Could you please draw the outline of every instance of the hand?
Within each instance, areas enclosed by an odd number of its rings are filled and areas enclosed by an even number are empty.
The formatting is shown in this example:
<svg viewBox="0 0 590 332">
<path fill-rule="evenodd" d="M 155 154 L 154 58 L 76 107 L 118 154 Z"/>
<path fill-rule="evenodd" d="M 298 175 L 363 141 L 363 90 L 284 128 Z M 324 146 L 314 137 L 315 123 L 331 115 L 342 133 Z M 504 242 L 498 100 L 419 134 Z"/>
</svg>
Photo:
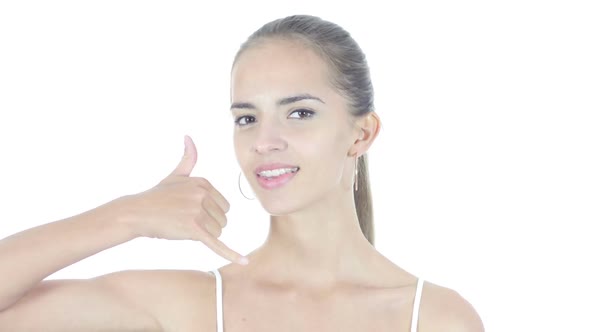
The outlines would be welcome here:
<svg viewBox="0 0 590 332">
<path fill-rule="evenodd" d="M 227 223 L 226 214 L 229 210 L 230 204 L 204 177 L 189 177 L 197 162 L 197 150 L 190 136 L 185 136 L 185 150 L 181 161 L 171 173 L 154 187 L 148 190 L 137 194 L 121 197 L 119 203 L 124 213 L 123 220 L 131 224 L 140 236 L 173 240 L 193 240 L 200 241 L 219 255 L 233 262 L 241 264 L 247 264 L 247 257 L 245 262 L 240 261 L 244 257 L 228 247 L 218 239 Z"/>
</svg>

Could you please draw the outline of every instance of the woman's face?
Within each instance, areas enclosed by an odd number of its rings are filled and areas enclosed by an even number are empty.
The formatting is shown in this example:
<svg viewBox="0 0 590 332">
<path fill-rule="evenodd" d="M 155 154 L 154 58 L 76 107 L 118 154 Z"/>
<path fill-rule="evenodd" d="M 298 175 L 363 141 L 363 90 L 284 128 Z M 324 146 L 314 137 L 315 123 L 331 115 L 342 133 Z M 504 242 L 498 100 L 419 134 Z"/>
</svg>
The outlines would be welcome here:
<svg viewBox="0 0 590 332">
<path fill-rule="evenodd" d="M 271 40 L 255 46 L 243 52 L 234 65 L 231 82 L 231 98 L 233 119 L 238 121 L 234 130 L 234 146 L 238 162 L 244 174 L 262 205 L 272 215 L 282 215 L 299 210 L 322 199 L 331 192 L 352 186 L 352 178 L 342 177 L 347 155 L 358 134 L 353 131 L 346 101 L 329 83 L 328 66 L 313 50 L 293 41 Z M 264 187 L 259 181 L 266 181 L 256 173 L 255 168 L 272 163 L 281 163 L 299 167 L 299 171 L 283 185 L 270 189 Z"/>
</svg>

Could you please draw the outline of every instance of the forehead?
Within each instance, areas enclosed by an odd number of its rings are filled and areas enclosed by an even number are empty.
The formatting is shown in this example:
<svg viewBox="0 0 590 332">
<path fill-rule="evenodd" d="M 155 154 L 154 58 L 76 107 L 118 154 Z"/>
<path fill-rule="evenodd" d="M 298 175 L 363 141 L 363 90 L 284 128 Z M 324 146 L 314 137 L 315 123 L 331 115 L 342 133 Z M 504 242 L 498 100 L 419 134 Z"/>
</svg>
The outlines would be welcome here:
<svg viewBox="0 0 590 332">
<path fill-rule="evenodd" d="M 329 68 L 323 59 L 312 49 L 299 42 L 280 40 L 269 40 L 244 51 L 237 60 L 233 68 L 231 82 L 232 100 L 252 98 L 262 94 L 273 94 L 286 95 L 303 92 L 320 94 L 325 93 L 330 93 L 331 87 L 329 83 Z"/>
</svg>

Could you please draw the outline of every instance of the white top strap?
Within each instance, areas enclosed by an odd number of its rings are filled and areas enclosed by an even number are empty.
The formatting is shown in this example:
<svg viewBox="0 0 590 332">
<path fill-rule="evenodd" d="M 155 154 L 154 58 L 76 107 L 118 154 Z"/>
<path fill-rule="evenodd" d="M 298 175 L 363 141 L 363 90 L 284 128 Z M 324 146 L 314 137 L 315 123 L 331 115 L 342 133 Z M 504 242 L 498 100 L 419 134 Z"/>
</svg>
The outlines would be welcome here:
<svg viewBox="0 0 590 332">
<path fill-rule="evenodd" d="M 222 279 L 220 274 L 217 269 L 208 272 L 215 274 L 216 281 L 216 302 L 217 324 L 217 332 L 223 332 L 223 318 L 222 283 Z M 411 332 L 417 332 L 417 326 L 419 313 L 420 303 L 421 300 L 424 281 L 425 280 L 419 277 L 417 284 L 414 302 L 413 306 L 411 326 Z"/>
<path fill-rule="evenodd" d="M 223 324 L 223 312 L 222 283 L 222 279 L 220 274 L 216 268 L 215 270 L 209 271 L 209 272 L 214 274 L 216 278 L 216 302 L 217 324 L 217 331 L 219 332 L 223 332 L 224 329 Z"/>
<path fill-rule="evenodd" d="M 413 308 L 412 315 L 411 328 L 411 332 L 417 332 L 417 327 L 419 312 L 420 302 L 421 300 L 424 281 L 424 279 L 420 278 L 419 277 L 417 284 L 416 291 Z"/>
</svg>

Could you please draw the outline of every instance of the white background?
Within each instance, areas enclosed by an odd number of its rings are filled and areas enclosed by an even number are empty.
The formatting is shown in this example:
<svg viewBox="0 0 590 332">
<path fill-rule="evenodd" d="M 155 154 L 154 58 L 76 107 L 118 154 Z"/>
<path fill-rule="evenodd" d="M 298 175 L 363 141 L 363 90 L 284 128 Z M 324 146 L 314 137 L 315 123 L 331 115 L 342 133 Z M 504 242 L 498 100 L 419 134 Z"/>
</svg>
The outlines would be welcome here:
<svg viewBox="0 0 590 332">
<path fill-rule="evenodd" d="M 7 1 L 0 3 L 0 238 L 28 228 L 81 213 L 120 196 L 149 189 L 170 172 L 182 157 L 184 133 L 192 136 L 200 157 L 192 175 L 205 177 L 230 201 L 229 223 L 220 239 L 243 255 L 261 244 L 267 235 L 268 217 L 257 201 L 247 201 L 237 189 L 239 170 L 232 144 L 233 123 L 229 111 L 229 72 L 234 53 L 249 34 L 268 21 L 295 13 L 313 14 L 341 25 L 353 35 L 367 55 L 376 91 L 376 108 L 384 126 L 368 154 L 374 201 L 377 249 L 403 268 L 432 282 L 455 289 L 474 305 L 489 331 L 587 331 L 589 285 L 587 224 L 590 220 L 590 65 L 590 12 L 577 1 L 512 1 L 485 2 L 463 1 L 429 1 L 380 4 L 355 1 L 352 5 L 324 2 L 229 2 L 115 1 Z M 227 263 L 198 242 L 140 238 L 107 250 L 64 269 L 49 278 L 85 278 L 123 269 L 212 269 Z"/>
</svg>

